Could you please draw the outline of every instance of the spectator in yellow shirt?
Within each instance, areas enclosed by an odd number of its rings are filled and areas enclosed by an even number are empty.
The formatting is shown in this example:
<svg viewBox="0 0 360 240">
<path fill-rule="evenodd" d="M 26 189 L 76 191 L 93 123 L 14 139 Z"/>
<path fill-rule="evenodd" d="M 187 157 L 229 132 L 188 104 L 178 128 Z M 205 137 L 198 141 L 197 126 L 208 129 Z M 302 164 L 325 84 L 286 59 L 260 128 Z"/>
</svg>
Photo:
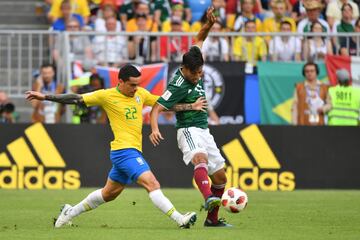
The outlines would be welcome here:
<svg viewBox="0 0 360 240">
<path fill-rule="evenodd" d="M 266 44 L 263 38 L 259 37 L 249 36 L 244 37 L 237 37 L 234 42 L 233 46 L 233 50 L 234 60 L 239 61 L 246 61 L 254 66 L 258 60 L 262 61 L 266 61 L 267 53 L 267 49 Z M 245 23 L 245 33 L 256 33 L 256 24 L 254 20 L 250 20 Z"/>
<path fill-rule="evenodd" d="M 83 18 L 85 24 L 87 24 L 89 20 L 90 13 L 89 6 L 87 0 L 70 0 L 71 5 L 72 13 L 81 15 Z M 61 4 L 63 0 L 53 0 L 53 2 L 50 11 L 48 15 L 48 18 L 52 23 L 59 18 L 63 17 L 62 15 L 61 8 Z"/>
<path fill-rule="evenodd" d="M 171 16 L 173 16 L 183 19 L 184 8 L 183 4 L 175 4 L 177 5 L 173 5 L 172 10 Z M 162 32 L 170 32 L 171 30 L 171 21 L 169 18 L 162 23 Z M 188 22 L 183 20 L 182 23 L 182 31 L 185 32 L 189 32 L 190 30 L 190 25 Z"/>
<path fill-rule="evenodd" d="M 284 1 L 283 0 L 280 0 L 272 2 L 272 10 L 274 14 L 274 17 L 268 18 L 265 19 L 263 23 L 263 31 L 266 32 L 272 33 L 273 32 L 280 32 L 280 23 L 283 21 L 289 22 L 291 25 L 291 32 L 296 32 L 296 24 L 294 20 L 294 19 L 285 16 L 286 10 L 286 5 Z M 271 38 L 272 37 L 266 37 L 265 41 L 269 42 Z"/>
<path fill-rule="evenodd" d="M 138 31 L 137 18 L 139 16 L 145 15 L 146 17 L 146 29 L 148 29 L 148 31 L 155 32 L 159 31 L 158 30 L 158 27 L 156 23 L 154 22 L 152 17 L 150 14 L 150 12 L 149 5 L 144 2 L 141 2 L 137 4 L 135 10 L 135 18 L 133 18 L 127 21 L 126 26 L 126 31 L 129 32 L 134 32 Z"/>
</svg>

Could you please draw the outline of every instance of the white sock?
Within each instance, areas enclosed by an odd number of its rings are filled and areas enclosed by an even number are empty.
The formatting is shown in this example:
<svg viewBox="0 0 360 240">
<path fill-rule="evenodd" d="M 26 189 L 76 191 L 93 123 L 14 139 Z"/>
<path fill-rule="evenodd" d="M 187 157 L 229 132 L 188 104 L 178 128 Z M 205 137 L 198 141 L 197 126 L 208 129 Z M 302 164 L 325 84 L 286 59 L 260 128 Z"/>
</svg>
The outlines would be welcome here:
<svg viewBox="0 0 360 240">
<path fill-rule="evenodd" d="M 92 210 L 96 208 L 100 205 L 106 202 L 104 201 L 101 191 L 103 189 L 98 189 L 89 194 L 88 196 L 79 203 L 71 208 L 70 213 L 70 215 L 71 217 L 75 217 L 84 212 Z"/>
<path fill-rule="evenodd" d="M 168 198 L 165 196 L 164 195 L 160 189 L 159 189 L 149 193 L 149 196 L 154 205 L 161 210 L 161 211 L 172 219 L 180 225 L 182 224 L 181 220 L 183 215 L 178 212 Z"/>
</svg>

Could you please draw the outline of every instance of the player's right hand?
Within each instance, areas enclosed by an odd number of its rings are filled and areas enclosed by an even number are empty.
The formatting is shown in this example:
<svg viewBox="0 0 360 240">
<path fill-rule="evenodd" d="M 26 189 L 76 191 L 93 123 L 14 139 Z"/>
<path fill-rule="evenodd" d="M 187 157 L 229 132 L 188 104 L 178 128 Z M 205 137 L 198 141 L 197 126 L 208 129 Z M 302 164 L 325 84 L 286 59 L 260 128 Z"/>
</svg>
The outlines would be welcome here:
<svg viewBox="0 0 360 240">
<path fill-rule="evenodd" d="M 192 105 L 192 110 L 196 110 L 200 111 L 207 112 L 208 105 L 207 101 L 205 97 L 199 97 Z"/>
<path fill-rule="evenodd" d="M 33 91 L 28 91 L 24 94 L 26 94 L 26 99 L 29 101 L 35 100 L 39 100 L 41 101 L 45 100 L 45 94 L 39 92 Z"/>
<path fill-rule="evenodd" d="M 151 142 L 154 146 L 156 146 L 160 144 L 160 141 L 164 139 L 159 131 L 152 131 L 152 132 L 149 136 L 149 138 Z"/>
<path fill-rule="evenodd" d="M 215 8 L 212 6 L 210 7 L 209 7 L 206 14 L 207 18 L 207 20 L 212 26 L 216 21 L 217 19 L 216 18 L 213 13 L 214 13 Z"/>
</svg>

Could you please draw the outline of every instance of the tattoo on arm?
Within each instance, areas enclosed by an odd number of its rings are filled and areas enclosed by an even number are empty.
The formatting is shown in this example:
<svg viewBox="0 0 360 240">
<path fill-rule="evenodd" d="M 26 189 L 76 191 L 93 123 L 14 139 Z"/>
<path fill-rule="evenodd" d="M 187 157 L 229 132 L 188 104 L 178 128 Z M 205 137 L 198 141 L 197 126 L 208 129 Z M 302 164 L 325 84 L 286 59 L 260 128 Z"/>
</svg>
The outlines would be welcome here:
<svg viewBox="0 0 360 240">
<path fill-rule="evenodd" d="M 56 102 L 64 104 L 72 104 L 81 105 L 85 105 L 85 104 L 81 95 L 77 94 L 57 94 L 55 95 L 53 94 L 49 94 L 45 96 L 45 100 Z"/>
<path fill-rule="evenodd" d="M 192 104 L 175 104 L 170 110 L 177 112 L 182 111 L 187 111 L 192 110 Z"/>
</svg>

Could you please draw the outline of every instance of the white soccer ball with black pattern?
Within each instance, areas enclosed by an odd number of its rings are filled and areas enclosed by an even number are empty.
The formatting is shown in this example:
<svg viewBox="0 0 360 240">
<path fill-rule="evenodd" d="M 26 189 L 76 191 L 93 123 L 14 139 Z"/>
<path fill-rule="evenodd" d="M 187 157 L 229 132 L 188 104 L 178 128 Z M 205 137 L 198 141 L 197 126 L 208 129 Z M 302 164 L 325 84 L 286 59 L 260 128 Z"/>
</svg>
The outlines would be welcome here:
<svg viewBox="0 0 360 240">
<path fill-rule="evenodd" d="M 221 200 L 221 204 L 224 209 L 229 212 L 234 213 L 238 213 L 244 210 L 247 205 L 248 201 L 248 197 L 246 193 L 243 191 L 237 188 L 233 187 L 226 190 L 222 196 Z"/>
</svg>

